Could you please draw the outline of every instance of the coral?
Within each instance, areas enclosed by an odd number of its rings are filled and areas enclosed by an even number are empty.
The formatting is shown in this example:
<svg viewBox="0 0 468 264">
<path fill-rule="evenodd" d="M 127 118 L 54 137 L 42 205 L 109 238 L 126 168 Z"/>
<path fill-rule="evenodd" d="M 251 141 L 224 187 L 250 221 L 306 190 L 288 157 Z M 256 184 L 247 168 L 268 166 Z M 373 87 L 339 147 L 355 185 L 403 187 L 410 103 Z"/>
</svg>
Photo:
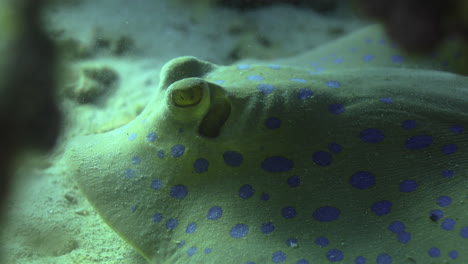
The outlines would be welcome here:
<svg viewBox="0 0 468 264">
<path fill-rule="evenodd" d="M 72 67 L 68 73 L 67 73 L 64 81 L 67 85 L 64 86 L 64 93 L 70 98 L 80 103 L 97 103 L 106 95 L 114 90 L 118 82 L 119 77 L 116 71 L 108 66 L 78 64 L 78 66 Z"/>
<path fill-rule="evenodd" d="M 90 41 L 84 41 L 71 37 L 65 37 L 63 36 L 65 32 L 55 32 L 51 33 L 55 38 L 58 48 L 61 52 L 63 58 L 75 60 L 88 59 L 92 57 L 103 56 L 124 56 L 132 52 L 135 48 L 135 42 L 130 36 L 122 35 L 113 36 L 99 28 L 96 28 Z"/>
</svg>

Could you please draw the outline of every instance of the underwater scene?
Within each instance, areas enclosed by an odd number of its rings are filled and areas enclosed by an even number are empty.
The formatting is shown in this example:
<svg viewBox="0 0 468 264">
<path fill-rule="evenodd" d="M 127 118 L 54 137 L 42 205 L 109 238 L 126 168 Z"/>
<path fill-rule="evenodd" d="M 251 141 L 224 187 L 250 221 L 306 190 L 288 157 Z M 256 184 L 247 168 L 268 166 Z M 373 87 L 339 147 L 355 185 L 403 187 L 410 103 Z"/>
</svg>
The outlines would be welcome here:
<svg viewBox="0 0 468 264">
<path fill-rule="evenodd" d="M 263 264 L 468 264 L 468 1 L 295 0 L 0 0 L 0 100 L 2 125 L 1 200 L 0 264 Z"/>
</svg>

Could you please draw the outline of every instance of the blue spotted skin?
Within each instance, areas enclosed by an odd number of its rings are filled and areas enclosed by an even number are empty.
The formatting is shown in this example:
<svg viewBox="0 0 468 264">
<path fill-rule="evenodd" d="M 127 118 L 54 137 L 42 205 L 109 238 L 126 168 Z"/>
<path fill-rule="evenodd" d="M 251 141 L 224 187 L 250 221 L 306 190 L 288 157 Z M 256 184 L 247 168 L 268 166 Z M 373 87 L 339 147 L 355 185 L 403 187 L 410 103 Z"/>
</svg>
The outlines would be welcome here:
<svg viewBox="0 0 468 264">
<path fill-rule="evenodd" d="M 69 145 L 68 153 L 71 167 L 84 193 L 109 225 L 153 263 L 226 263 L 251 264 L 278 263 L 297 264 L 320 263 L 468 263 L 468 95 L 468 78 L 444 71 L 449 65 L 440 66 L 440 58 L 425 61 L 406 58 L 389 45 L 378 27 L 373 26 L 301 56 L 265 64 L 247 62 L 230 66 L 218 66 L 190 57 L 177 58 L 166 64 L 161 73 L 161 82 L 151 102 L 140 116 L 125 126 L 107 133 L 78 138 Z M 222 111 L 209 112 L 221 102 L 228 102 L 230 112 L 223 122 L 215 122 Z M 216 136 L 206 132 L 217 126 L 221 127 Z"/>
</svg>

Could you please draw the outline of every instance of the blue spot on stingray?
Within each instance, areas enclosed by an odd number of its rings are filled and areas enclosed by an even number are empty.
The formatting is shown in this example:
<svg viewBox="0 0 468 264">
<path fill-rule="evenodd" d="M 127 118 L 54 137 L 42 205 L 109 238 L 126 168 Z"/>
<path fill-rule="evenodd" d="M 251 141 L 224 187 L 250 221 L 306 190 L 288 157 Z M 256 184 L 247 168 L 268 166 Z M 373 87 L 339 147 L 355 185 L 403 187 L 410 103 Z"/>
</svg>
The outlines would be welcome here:
<svg viewBox="0 0 468 264">
<path fill-rule="evenodd" d="M 273 232 L 275 228 L 275 227 L 272 222 L 266 222 L 268 223 L 263 223 L 261 227 L 261 230 L 263 234 L 269 234 Z"/>
<path fill-rule="evenodd" d="M 250 67 L 250 65 L 245 64 L 241 64 L 237 66 L 237 69 L 242 70 L 249 69 Z"/>
<path fill-rule="evenodd" d="M 296 264 L 310 264 L 309 261 L 308 261 L 305 259 L 301 259 L 299 260 L 298 260 Z"/>
<path fill-rule="evenodd" d="M 442 220 L 441 226 L 444 230 L 449 231 L 453 230 L 455 228 L 456 222 L 454 219 L 449 218 Z"/>
<path fill-rule="evenodd" d="M 368 128 L 362 131 L 361 130 L 360 137 L 362 141 L 369 143 L 378 143 L 382 141 L 385 137 L 384 133 L 377 129 L 373 128 Z"/>
<path fill-rule="evenodd" d="M 133 205 L 131 208 L 132 212 L 135 212 L 137 209 L 137 205 Z"/>
<path fill-rule="evenodd" d="M 314 243 L 322 247 L 324 247 L 328 245 L 329 243 L 329 239 L 325 237 L 321 236 L 315 239 Z"/>
<path fill-rule="evenodd" d="M 412 150 L 421 149 L 428 147 L 432 144 L 432 136 L 428 135 L 415 135 L 417 136 L 412 136 L 406 140 L 405 144 L 407 148 Z"/>
<path fill-rule="evenodd" d="M 154 132 L 150 132 L 147 136 L 146 138 L 148 142 L 153 142 L 158 138 L 156 133 Z"/>
<path fill-rule="evenodd" d="M 208 171 L 209 163 L 206 159 L 202 158 L 200 158 L 195 161 L 193 166 L 196 172 L 198 173 L 202 173 Z"/>
<path fill-rule="evenodd" d="M 393 103 L 395 101 L 391 98 L 387 97 L 382 97 L 384 98 L 380 98 L 380 100 L 382 103 L 389 104 Z"/>
<path fill-rule="evenodd" d="M 406 120 L 402 122 L 402 128 L 403 128 L 407 130 L 408 130 L 412 129 L 416 127 L 416 121 L 414 120 Z"/>
<path fill-rule="evenodd" d="M 391 256 L 385 253 L 383 253 L 378 255 L 376 260 L 377 262 L 377 264 L 392 264 L 393 260 Z"/>
<path fill-rule="evenodd" d="M 217 80 L 213 82 L 216 84 L 221 84 L 225 83 L 225 80 Z"/>
<path fill-rule="evenodd" d="M 390 224 L 388 228 L 390 231 L 397 234 L 402 233 L 405 231 L 405 224 L 403 222 L 399 221 L 395 221 L 391 223 Z"/>
<path fill-rule="evenodd" d="M 249 228 L 247 225 L 243 224 L 236 224 L 231 228 L 230 233 L 231 237 L 236 238 L 240 238 L 244 237 L 248 234 Z"/>
<path fill-rule="evenodd" d="M 255 262 L 249 261 L 244 264 L 257 264 Z"/>
<path fill-rule="evenodd" d="M 453 154 L 458 151 L 458 146 L 454 144 L 447 144 L 442 147 L 442 152 L 447 155 L 449 155 Z"/>
<path fill-rule="evenodd" d="M 295 175 L 292 176 L 287 179 L 288 186 L 289 185 L 291 187 L 296 187 L 300 185 L 300 180 L 299 176 Z"/>
<path fill-rule="evenodd" d="M 253 196 L 253 195 L 255 191 L 251 185 L 247 184 L 246 184 L 242 186 L 241 186 L 239 190 L 239 196 L 243 199 L 247 199 Z"/>
<path fill-rule="evenodd" d="M 439 248 L 435 247 L 433 247 L 429 249 L 428 253 L 430 257 L 435 258 L 436 258 L 440 257 L 441 253 Z"/>
<path fill-rule="evenodd" d="M 371 206 L 371 210 L 378 216 L 382 216 L 387 214 L 390 213 L 392 207 L 392 203 L 391 202 L 386 200 L 383 200 L 375 203 Z"/>
<path fill-rule="evenodd" d="M 451 197 L 447 196 L 440 196 L 439 198 L 438 196 L 437 203 L 440 207 L 444 207 L 449 206 L 452 202 L 452 201 Z"/>
<path fill-rule="evenodd" d="M 366 258 L 362 256 L 359 256 L 355 258 L 354 263 L 357 264 L 365 264 L 367 263 L 367 259 Z"/>
<path fill-rule="evenodd" d="M 165 224 L 166 229 L 171 230 L 176 228 L 178 224 L 178 221 L 176 220 L 177 219 L 171 218 L 167 220 Z"/>
<path fill-rule="evenodd" d="M 260 200 L 264 201 L 268 201 L 270 198 L 269 194 L 267 193 L 262 193 L 261 198 L 260 196 Z"/>
<path fill-rule="evenodd" d="M 368 54 L 366 56 L 365 54 L 362 58 L 362 60 L 368 62 L 374 59 L 374 55 Z"/>
<path fill-rule="evenodd" d="M 207 214 L 207 218 L 211 220 L 217 220 L 222 217 L 223 213 L 223 211 L 221 207 L 217 206 L 214 206 L 209 209 Z"/>
<path fill-rule="evenodd" d="M 398 234 L 398 239 L 400 243 L 404 243 L 405 244 L 411 241 L 411 237 L 412 238 L 410 233 L 407 232 L 403 232 Z"/>
<path fill-rule="evenodd" d="M 281 120 L 279 118 L 275 117 L 272 117 L 268 118 L 265 122 L 265 126 L 270 129 L 275 129 L 279 128 L 281 124 Z"/>
<path fill-rule="evenodd" d="M 295 238 L 291 238 L 287 240 L 286 243 L 288 247 L 297 247 L 298 240 Z"/>
<path fill-rule="evenodd" d="M 455 260 L 456 259 L 458 258 L 458 252 L 455 250 L 453 250 L 448 253 L 448 254 L 450 258 Z"/>
<path fill-rule="evenodd" d="M 327 259 L 331 262 L 335 262 L 343 260 L 344 256 L 342 252 L 340 250 L 336 249 L 331 249 L 333 250 L 329 250 L 326 255 Z"/>
<path fill-rule="evenodd" d="M 397 63 L 403 63 L 404 61 L 404 57 L 403 57 L 400 55 L 393 55 L 391 58 L 392 62 Z"/>
<path fill-rule="evenodd" d="M 315 75 L 319 74 L 325 70 L 324 67 L 318 67 L 314 69 L 314 71 L 309 72 L 310 74 Z"/>
<path fill-rule="evenodd" d="M 183 133 L 184 131 L 184 129 L 183 128 L 179 128 L 178 131 L 179 133 Z"/>
<path fill-rule="evenodd" d="M 464 127 L 460 125 L 454 124 L 456 125 L 452 125 L 451 127 L 451 131 L 456 134 L 459 134 L 463 132 L 464 131 Z"/>
<path fill-rule="evenodd" d="M 264 77 L 263 77 L 259 75 L 249 75 L 251 76 L 247 76 L 246 79 L 253 81 L 260 81 L 264 80 Z"/>
<path fill-rule="evenodd" d="M 177 243 L 179 248 L 182 248 L 186 243 L 186 241 L 185 240 L 181 240 L 181 241 Z"/>
<path fill-rule="evenodd" d="M 204 253 L 206 254 L 210 254 L 212 252 L 212 248 L 205 248 Z"/>
<path fill-rule="evenodd" d="M 197 228 L 197 224 L 194 222 L 192 222 L 188 224 L 186 228 L 186 232 L 187 234 L 191 234 L 195 232 Z"/>
<path fill-rule="evenodd" d="M 335 114 L 341 114 L 345 112 L 345 107 L 343 105 L 339 104 L 330 104 L 329 106 L 328 104 L 328 109 L 330 113 Z"/>
<path fill-rule="evenodd" d="M 162 221 L 163 217 L 164 216 L 160 213 L 157 213 L 153 215 L 152 220 L 153 222 L 158 223 Z"/>
<path fill-rule="evenodd" d="M 358 189 L 368 189 L 374 186 L 376 182 L 375 177 L 371 172 L 364 171 L 360 171 L 355 173 L 351 176 L 350 183 L 352 186 Z"/>
<path fill-rule="evenodd" d="M 321 207 L 315 210 L 313 214 L 314 219 L 320 222 L 329 222 L 337 220 L 339 217 L 341 212 L 338 208 L 330 206 L 323 206 L 325 207 Z"/>
<path fill-rule="evenodd" d="M 297 215 L 295 207 L 293 207 L 289 206 L 289 207 L 282 208 L 282 216 L 287 219 L 289 219 L 293 218 Z"/>
<path fill-rule="evenodd" d="M 339 64 L 343 62 L 345 60 L 342 58 L 336 58 L 334 61 L 334 63 Z"/>
<path fill-rule="evenodd" d="M 298 92 L 297 97 L 300 100 L 305 100 L 311 98 L 313 95 L 313 91 L 309 89 L 305 88 L 300 88 Z"/>
<path fill-rule="evenodd" d="M 320 62 L 313 62 L 309 64 L 311 65 L 309 66 L 315 67 L 320 65 Z"/>
<path fill-rule="evenodd" d="M 272 64 L 268 65 L 268 67 L 270 67 L 272 69 L 276 70 L 281 69 L 281 66 Z"/>
<path fill-rule="evenodd" d="M 274 156 L 266 158 L 262 163 L 261 166 L 265 171 L 270 172 L 286 172 L 292 169 L 293 167 L 293 161 L 281 156 Z"/>
<path fill-rule="evenodd" d="M 400 191 L 403 192 L 412 192 L 416 190 L 418 186 L 417 182 L 413 180 L 405 180 L 401 182 L 400 183 Z"/>
<path fill-rule="evenodd" d="M 446 178 L 452 178 L 454 175 L 455 173 L 451 170 L 447 169 L 442 171 L 442 176 Z"/>
<path fill-rule="evenodd" d="M 197 249 L 197 247 L 190 247 L 187 251 L 187 256 L 191 257 L 192 256 L 196 253 Z"/>
<path fill-rule="evenodd" d="M 178 145 L 173 146 L 170 151 L 172 156 L 176 158 L 177 158 L 183 155 L 185 151 L 185 146 L 180 144 L 176 144 Z"/>
<path fill-rule="evenodd" d="M 286 254 L 284 252 L 280 251 L 277 251 L 272 254 L 272 261 L 275 263 L 281 263 L 285 261 L 286 259 Z"/>
<path fill-rule="evenodd" d="M 170 191 L 170 195 L 174 198 L 178 199 L 182 199 L 185 198 L 188 193 L 188 190 L 186 186 L 182 185 L 176 185 L 172 187 Z"/>
<path fill-rule="evenodd" d="M 256 87 L 261 93 L 265 94 L 269 94 L 271 93 L 275 90 L 275 86 L 274 86 L 270 84 L 260 84 Z"/>
<path fill-rule="evenodd" d="M 440 210 L 432 210 L 429 215 L 431 220 L 433 221 L 437 221 L 444 217 L 444 213 Z"/>
<path fill-rule="evenodd" d="M 466 227 L 461 228 L 460 232 L 460 236 L 465 239 L 467 239 L 468 237 L 468 226 L 464 226 Z"/>
<path fill-rule="evenodd" d="M 141 159 L 139 157 L 135 156 L 133 157 L 132 158 L 132 164 L 136 165 L 141 163 Z"/>
<path fill-rule="evenodd" d="M 342 146 L 340 144 L 336 143 L 329 143 L 328 146 L 329 151 L 334 153 L 338 153 L 342 151 Z"/>
<path fill-rule="evenodd" d="M 236 167 L 240 166 L 243 160 L 243 156 L 239 153 L 235 151 L 227 151 L 223 153 L 223 158 L 226 164 L 232 167 Z"/>
<path fill-rule="evenodd" d="M 128 138 L 129 141 L 132 141 L 136 139 L 137 135 L 137 133 L 134 133 L 130 134 L 130 136 Z"/>
<path fill-rule="evenodd" d="M 132 169 L 129 168 L 125 170 L 123 174 L 124 177 L 128 179 L 129 178 L 131 178 L 135 176 L 135 171 L 136 170 Z"/>
<path fill-rule="evenodd" d="M 163 159 L 164 157 L 164 151 L 163 150 L 159 150 L 157 154 L 158 158 Z"/>
<path fill-rule="evenodd" d="M 342 85 L 341 84 L 340 82 L 335 80 L 330 80 L 332 81 L 327 81 L 326 84 L 326 86 L 333 88 L 338 88 Z"/>
<path fill-rule="evenodd" d="M 307 81 L 303 79 L 296 78 L 292 78 L 289 80 L 296 82 L 303 83 L 307 83 Z"/>
<path fill-rule="evenodd" d="M 322 166 L 327 166 L 331 164 L 332 162 L 332 156 L 330 153 L 323 151 L 319 151 L 314 153 L 313 154 L 313 160 L 317 165 Z"/>
<path fill-rule="evenodd" d="M 155 190 L 160 190 L 162 188 L 162 184 L 161 180 L 160 180 L 156 179 L 158 180 L 153 180 L 150 185 L 151 188 Z"/>
</svg>

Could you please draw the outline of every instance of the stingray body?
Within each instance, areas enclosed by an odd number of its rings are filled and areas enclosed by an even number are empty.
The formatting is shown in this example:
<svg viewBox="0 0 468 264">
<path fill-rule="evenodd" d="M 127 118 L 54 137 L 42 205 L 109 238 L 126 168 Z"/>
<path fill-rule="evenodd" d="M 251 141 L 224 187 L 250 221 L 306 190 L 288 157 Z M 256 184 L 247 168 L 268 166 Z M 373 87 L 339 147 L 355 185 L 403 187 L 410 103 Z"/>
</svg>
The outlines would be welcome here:
<svg viewBox="0 0 468 264">
<path fill-rule="evenodd" d="M 296 264 L 319 263 L 468 263 L 468 78 L 444 71 L 438 59 L 412 61 L 389 45 L 378 27 L 370 27 L 348 37 L 299 57 L 278 61 L 274 64 L 249 63 L 230 66 L 218 66 L 190 57 L 177 58 L 166 64 L 161 73 L 161 81 L 152 101 L 136 119 L 115 131 L 78 138 L 68 146 L 70 162 L 82 190 L 106 222 L 153 263 L 231 263 L 246 264 L 281 263 Z"/>
</svg>

